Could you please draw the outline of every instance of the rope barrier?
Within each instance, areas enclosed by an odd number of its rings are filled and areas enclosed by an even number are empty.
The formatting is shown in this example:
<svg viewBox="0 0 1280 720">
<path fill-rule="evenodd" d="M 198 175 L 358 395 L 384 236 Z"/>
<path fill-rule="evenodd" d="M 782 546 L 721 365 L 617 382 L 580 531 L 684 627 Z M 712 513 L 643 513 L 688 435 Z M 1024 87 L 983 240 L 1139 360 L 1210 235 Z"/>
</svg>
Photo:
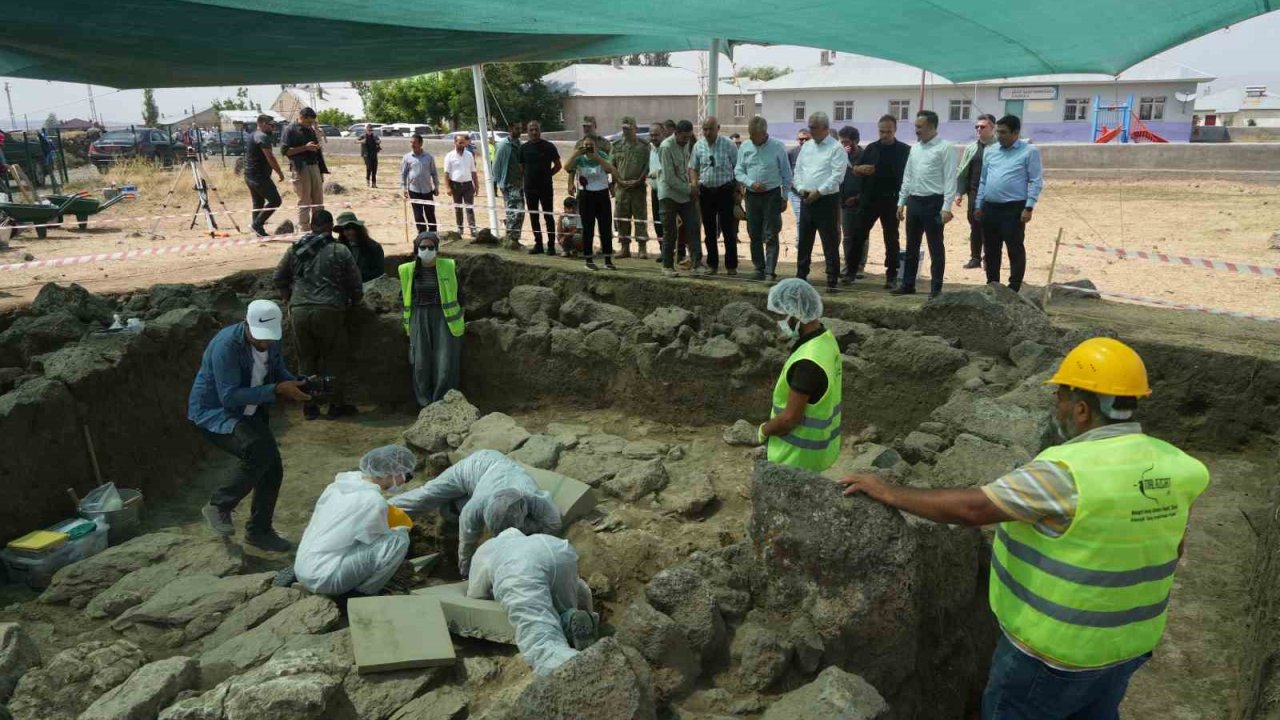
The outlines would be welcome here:
<svg viewBox="0 0 1280 720">
<path fill-rule="evenodd" d="M 1201 257 L 1173 255 L 1157 252 L 1137 251 L 1101 245 L 1080 243 L 1062 243 L 1066 246 L 1081 249 L 1113 255 L 1121 259 L 1135 258 L 1157 263 L 1199 268 L 1264 277 L 1280 277 L 1280 267 L 1260 265 L 1248 263 L 1228 261 Z"/>
<path fill-rule="evenodd" d="M 1050 286 L 1054 292 L 1063 291 L 1075 293 L 1093 297 L 1107 297 L 1170 308 L 1220 316 L 1225 316 L 1272 323 L 1280 323 L 1280 317 L 1265 316 L 1256 314 L 1210 307 L 1194 304 L 1179 303 L 1166 300 L 1110 291 L 1104 291 L 1058 284 Z"/>
</svg>

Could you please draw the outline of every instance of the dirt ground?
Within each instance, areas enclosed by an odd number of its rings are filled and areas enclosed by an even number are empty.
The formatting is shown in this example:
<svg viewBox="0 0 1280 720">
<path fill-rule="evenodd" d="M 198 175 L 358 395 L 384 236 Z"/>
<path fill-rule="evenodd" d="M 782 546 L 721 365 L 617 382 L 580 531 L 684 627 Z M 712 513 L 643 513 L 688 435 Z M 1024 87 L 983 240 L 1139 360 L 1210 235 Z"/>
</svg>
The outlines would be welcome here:
<svg viewBox="0 0 1280 720">
<path fill-rule="evenodd" d="M 1028 257 L 1027 283 L 1041 285 L 1047 280 L 1058 228 L 1066 241 L 1280 266 L 1280 251 L 1269 249 L 1269 239 L 1280 227 L 1280 195 L 1274 186 L 1215 180 L 1152 179 L 1141 182 L 1049 178 L 1027 237 Z M 174 182 L 174 173 L 129 165 L 104 176 L 79 174 L 71 186 L 97 195 L 110 183 L 139 185 L 140 199 L 114 207 L 94 218 L 87 231 L 53 227 L 44 241 L 27 231 L 13 240 L 11 249 L 0 252 L 0 264 L 21 262 L 27 254 L 40 259 L 176 245 L 209 239 L 202 218 L 193 231 L 189 226 L 196 199 L 186 179 L 166 205 L 167 192 Z M 1155 264 L 1072 248 L 1062 248 L 1054 277 L 1059 281 L 1088 277 L 1102 290 L 1280 317 L 1280 280 Z M 45 282 L 77 282 L 97 292 L 124 291 L 161 282 L 202 282 L 240 270 L 274 266 L 287 241 L 133 259 L 125 262 L 89 262 L 67 267 L 24 269 L 0 273 L 0 308 L 25 304 Z M 383 160 L 381 189 L 365 189 L 362 166 L 353 158 L 334 158 L 332 179 L 348 188 L 344 194 L 330 197 L 330 210 L 352 209 L 370 225 L 371 234 L 392 254 L 408 252 L 403 208 L 391 157 Z M 231 235 L 247 238 L 248 192 L 240 179 L 216 158 L 207 165 L 210 180 L 245 232 Z M 984 271 L 960 269 L 968 253 L 968 229 L 961 208 L 948 230 L 948 279 L 954 283 L 984 283 Z M 795 220 L 787 211 L 782 234 L 782 275 L 794 274 Z M 883 254 L 879 227 L 872 232 L 869 267 L 878 274 Z M 272 218 L 271 226 L 296 213 L 287 209 L 297 200 L 287 181 L 280 186 L 286 207 Z M 624 271 L 654 271 L 656 265 L 635 260 L 619 262 Z M 441 207 L 442 229 L 454 229 L 452 210 Z M 739 250 L 744 266 L 750 267 L 744 225 Z M 483 227 L 488 218 L 483 194 L 477 219 Z M 814 281 L 822 277 L 822 263 L 815 262 Z M 231 229 L 221 214 L 220 226 Z M 156 215 L 174 216 L 155 222 Z"/>
</svg>

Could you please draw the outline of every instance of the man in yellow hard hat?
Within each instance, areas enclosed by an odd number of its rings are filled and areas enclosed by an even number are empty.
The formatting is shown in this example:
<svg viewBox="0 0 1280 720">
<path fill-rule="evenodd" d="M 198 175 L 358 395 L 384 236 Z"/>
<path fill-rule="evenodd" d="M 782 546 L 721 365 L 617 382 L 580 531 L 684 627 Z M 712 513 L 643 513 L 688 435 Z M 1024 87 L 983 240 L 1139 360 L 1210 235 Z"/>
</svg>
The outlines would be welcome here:
<svg viewBox="0 0 1280 720">
<path fill-rule="evenodd" d="M 1092 338 L 1072 349 L 1048 384 L 1057 385 L 1057 403 L 1051 420 L 1063 443 L 1041 452 L 1034 461 L 983 487 L 959 489 L 919 489 L 887 484 L 874 475 L 854 475 L 841 480 L 847 494 L 861 492 L 888 505 L 937 522 L 968 525 L 999 524 L 992 549 L 989 600 L 1003 632 L 995 651 L 982 708 L 982 720 L 1116 719 L 1131 675 L 1150 657 L 1164 630 L 1167 607 L 1191 506 L 1210 482 L 1205 465 L 1175 447 L 1144 434 L 1133 418 L 1139 399 L 1151 395 L 1144 363 L 1134 350 L 1111 338 Z"/>
</svg>

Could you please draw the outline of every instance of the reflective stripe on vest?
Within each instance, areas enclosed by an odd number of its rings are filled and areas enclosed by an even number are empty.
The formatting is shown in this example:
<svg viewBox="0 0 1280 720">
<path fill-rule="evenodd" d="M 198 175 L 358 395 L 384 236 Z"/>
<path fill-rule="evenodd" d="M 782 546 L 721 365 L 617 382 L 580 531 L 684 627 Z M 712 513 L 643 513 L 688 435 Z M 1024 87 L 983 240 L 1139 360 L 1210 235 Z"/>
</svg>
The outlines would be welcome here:
<svg viewBox="0 0 1280 720">
<path fill-rule="evenodd" d="M 1052 539 L 1025 522 L 1005 522 L 998 528 L 993 545 L 989 591 L 991 605 L 1004 630 L 1029 650 L 1054 663 L 1079 668 L 1103 667 L 1143 655 L 1154 648 L 1162 635 L 1181 542 L 1192 502 L 1207 488 L 1208 472 L 1200 462 L 1168 444 L 1140 433 L 1058 446 L 1042 452 L 1036 459 L 1068 466 L 1078 491 L 1077 511 L 1065 535 Z"/>
<path fill-rule="evenodd" d="M 842 373 L 839 347 L 833 335 L 828 330 L 801 345 L 793 352 L 784 365 L 776 383 L 772 400 L 771 417 L 775 417 L 784 411 L 791 390 L 786 379 L 790 367 L 799 360 L 809 360 L 817 364 L 826 374 L 828 382 L 827 392 L 818 402 L 806 405 L 804 418 L 788 435 L 768 437 L 767 456 L 770 462 L 795 466 L 819 472 L 833 466 L 839 454 L 842 416 Z"/>
<path fill-rule="evenodd" d="M 458 287 L 456 275 L 456 262 L 451 259 L 438 258 L 436 262 L 437 277 L 443 315 L 452 335 L 458 338 L 464 334 L 465 326 L 462 309 L 458 301 Z M 413 279 L 416 266 L 416 260 L 397 266 L 402 292 L 402 321 L 405 332 L 409 334 L 412 308 Z"/>
</svg>

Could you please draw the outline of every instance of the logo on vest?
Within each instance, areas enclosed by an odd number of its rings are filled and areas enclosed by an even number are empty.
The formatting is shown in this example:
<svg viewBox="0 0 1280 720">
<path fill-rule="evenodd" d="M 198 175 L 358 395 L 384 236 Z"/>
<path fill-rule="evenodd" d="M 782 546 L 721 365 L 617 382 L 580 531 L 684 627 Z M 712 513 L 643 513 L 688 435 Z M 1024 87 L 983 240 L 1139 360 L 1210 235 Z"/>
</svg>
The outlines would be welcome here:
<svg viewBox="0 0 1280 720">
<path fill-rule="evenodd" d="M 1146 475 L 1154 469 L 1154 465 L 1145 470 L 1136 485 L 1138 492 L 1147 500 L 1157 505 L 1149 508 L 1131 511 L 1131 522 L 1142 522 L 1173 517 L 1178 514 L 1178 503 L 1172 501 L 1172 477 L 1147 477 Z"/>
</svg>

